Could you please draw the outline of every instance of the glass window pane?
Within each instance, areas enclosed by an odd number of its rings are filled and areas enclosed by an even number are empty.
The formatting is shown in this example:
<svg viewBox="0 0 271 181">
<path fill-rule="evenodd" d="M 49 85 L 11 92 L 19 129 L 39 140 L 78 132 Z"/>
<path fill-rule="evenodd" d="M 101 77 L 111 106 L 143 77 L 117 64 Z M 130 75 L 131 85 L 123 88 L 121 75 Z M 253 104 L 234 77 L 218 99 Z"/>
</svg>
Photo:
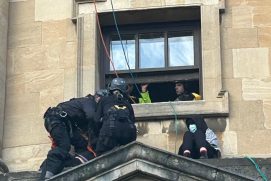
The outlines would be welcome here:
<svg viewBox="0 0 271 181">
<path fill-rule="evenodd" d="M 149 34 L 140 34 L 139 37 L 139 68 L 158 68 L 165 67 L 164 54 L 164 34 L 162 33 L 151 33 Z"/>
<path fill-rule="evenodd" d="M 123 45 L 127 60 L 127 62 L 126 62 L 124 53 L 122 48 L 121 41 L 120 41 L 118 36 L 113 36 L 111 40 L 110 45 L 111 58 L 114 64 L 115 69 L 118 70 L 127 70 L 129 69 L 127 63 L 128 61 L 130 68 L 131 69 L 135 69 L 135 36 L 133 35 L 122 35 L 122 41 Z M 110 62 L 110 69 L 111 71 L 114 70 L 112 65 Z"/>
<path fill-rule="evenodd" d="M 179 33 L 170 33 L 168 37 L 168 41 L 169 57 L 169 66 L 173 67 L 174 66 L 193 66 L 194 64 L 194 42 L 193 37 L 192 35 L 188 36 L 183 34 L 182 35 Z"/>
</svg>

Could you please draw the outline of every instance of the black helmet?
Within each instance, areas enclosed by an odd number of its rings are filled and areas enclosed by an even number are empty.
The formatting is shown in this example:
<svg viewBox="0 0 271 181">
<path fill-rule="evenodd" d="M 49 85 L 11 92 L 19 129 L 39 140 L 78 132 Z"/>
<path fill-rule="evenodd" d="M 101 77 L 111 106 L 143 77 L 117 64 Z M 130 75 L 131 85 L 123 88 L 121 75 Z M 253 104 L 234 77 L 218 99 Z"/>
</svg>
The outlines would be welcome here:
<svg viewBox="0 0 271 181">
<path fill-rule="evenodd" d="M 95 93 L 95 96 L 98 96 L 103 97 L 108 95 L 109 93 L 107 89 L 99 89 L 101 90 L 97 90 Z"/>
<path fill-rule="evenodd" d="M 109 86 L 109 90 L 111 91 L 118 90 L 122 92 L 123 93 L 125 93 L 127 89 L 127 85 L 125 79 L 121 78 L 114 78 L 111 82 L 111 84 Z"/>
</svg>

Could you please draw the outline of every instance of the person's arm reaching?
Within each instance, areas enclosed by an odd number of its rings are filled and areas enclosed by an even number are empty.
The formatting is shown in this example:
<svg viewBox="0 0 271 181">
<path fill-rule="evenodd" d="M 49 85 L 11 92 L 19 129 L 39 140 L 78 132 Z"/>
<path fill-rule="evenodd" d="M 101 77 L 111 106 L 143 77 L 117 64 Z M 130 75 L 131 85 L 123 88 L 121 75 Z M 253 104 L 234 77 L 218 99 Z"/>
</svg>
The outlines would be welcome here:
<svg viewBox="0 0 271 181">
<path fill-rule="evenodd" d="M 139 103 L 142 103 L 140 104 L 145 103 L 151 103 L 151 100 L 148 90 L 147 91 L 148 84 L 142 84 L 141 87 L 141 92 L 142 90 L 141 94 L 140 92 L 141 96 L 139 99 Z"/>
</svg>

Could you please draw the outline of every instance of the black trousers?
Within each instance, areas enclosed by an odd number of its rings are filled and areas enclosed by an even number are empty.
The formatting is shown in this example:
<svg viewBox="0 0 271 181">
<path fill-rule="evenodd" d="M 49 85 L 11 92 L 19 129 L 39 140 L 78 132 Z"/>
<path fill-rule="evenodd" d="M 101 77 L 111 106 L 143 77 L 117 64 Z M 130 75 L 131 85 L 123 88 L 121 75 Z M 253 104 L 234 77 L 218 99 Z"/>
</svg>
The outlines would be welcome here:
<svg viewBox="0 0 271 181">
<path fill-rule="evenodd" d="M 54 174 L 56 174 L 60 173 L 63 169 L 65 160 L 69 159 L 69 152 L 71 144 L 70 143 L 70 139 L 64 123 L 59 122 L 59 124 L 54 125 L 53 129 L 51 130 L 50 134 L 54 141 L 56 145 L 57 146 L 53 148 L 48 152 L 47 157 L 41 168 L 42 169 L 41 178 L 43 179 L 46 173 L 46 171 L 50 171 Z"/>
<path fill-rule="evenodd" d="M 62 171 L 64 167 L 69 166 L 74 166 L 80 164 L 80 162 L 69 154 L 70 149 L 72 144 L 74 146 L 75 150 L 75 152 L 82 152 L 86 151 L 87 153 L 87 140 L 84 139 L 80 134 L 78 130 L 74 129 L 72 132 L 72 138 L 70 132 L 71 131 L 65 124 L 58 115 L 50 115 L 50 116 L 46 118 L 45 125 L 46 128 L 56 145 L 57 146 L 53 148 L 48 152 L 46 160 L 42 163 L 41 168 L 42 171 L 41 176 L 42 180 L 44 178 L 46 171 L 50 171 L 54 174 L 58 174 Z M 88 159 L 92 158 L 92 153 L 89 153 L 90 155 L 85 154 Z"/>
<path fill-rule="evenodd" d="M 217 152 L 206 140 L 205 134 L 202 131 L 198 130 L 194 133 L 192 133 L 189 131 L 185 132 L 182 145 L 180 146 L 178 154 L 181 155 L 183 155 L 183 153 L 185 150 L 189 150 L 191 153 L 191 158 L 198 159 L 200 158 L 200 149 L 201 147 L 205 147 L 207 149 L 208 157 L 208 158 L 212 158 L 216 157 L 217 153 Z"/>
<path fill-rule="evenodd" d="M 100 155 L 108 151 L 109 151 L 118 146 L 125 145 L 131 142 L 136 140 L 137 135 L 136 134 L 136 128 L 134 124 L 126 122 L 121 122 L 115 121 L 114 128 L 110 127 L 110 125 L 109 121 L 105 122 L 104 121 L 102 128 L 101 128 L 99 137 L 97 143 L 96 147 L 96 151 L 97 155 Z"/>
</svg>

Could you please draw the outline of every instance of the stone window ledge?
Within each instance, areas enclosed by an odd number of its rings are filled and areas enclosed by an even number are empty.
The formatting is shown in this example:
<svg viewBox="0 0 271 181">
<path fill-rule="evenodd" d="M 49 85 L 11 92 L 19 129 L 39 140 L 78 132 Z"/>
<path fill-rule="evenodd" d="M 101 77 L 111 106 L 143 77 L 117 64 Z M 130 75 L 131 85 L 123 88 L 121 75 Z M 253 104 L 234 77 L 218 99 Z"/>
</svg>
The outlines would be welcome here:
<svg viewBox="0 0 271 181">
<path fill-rule="evenodd" d="M 174 119 L 175 114 L 174 109 L 176 113 L 178 118 L 182 118 L 193 115 L 201 115 L 205 117 L 228 117 L 229 113 L 229 101 L 228 92 L 220 92 L 220 93 L 216 100 L 212 101 L 207 101 L 203 100 L 197 101 L 188 101 L 168 102 L 157 103 L 139 104 L 134 104 L 133 107 L 135 112 L 135 116 L 137 121 L 155 120 L 168 119 Z"/>
</svg>

